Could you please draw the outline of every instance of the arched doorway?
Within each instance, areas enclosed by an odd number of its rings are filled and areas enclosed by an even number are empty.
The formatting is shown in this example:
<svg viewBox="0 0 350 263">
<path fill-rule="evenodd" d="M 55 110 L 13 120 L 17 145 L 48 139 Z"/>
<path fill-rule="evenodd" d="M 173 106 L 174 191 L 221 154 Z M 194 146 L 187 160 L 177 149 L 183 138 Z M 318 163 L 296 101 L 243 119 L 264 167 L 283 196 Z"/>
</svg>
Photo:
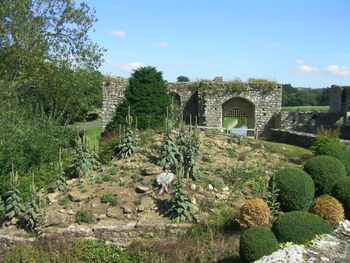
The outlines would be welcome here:
<svg viewBox="0 0 350 263">
<path fill-rule="evenodd" d="M 227 100 L 222 106 L 222 119 L 223 127 L 226 128 L 232 132 L 237 133 L 242 135 L 246 135 L 253 136 L 254 132 L 245 129 L 255 129 L 255 105 L 250 101 L 246 99 L 237 97 Z"/>
</svg>

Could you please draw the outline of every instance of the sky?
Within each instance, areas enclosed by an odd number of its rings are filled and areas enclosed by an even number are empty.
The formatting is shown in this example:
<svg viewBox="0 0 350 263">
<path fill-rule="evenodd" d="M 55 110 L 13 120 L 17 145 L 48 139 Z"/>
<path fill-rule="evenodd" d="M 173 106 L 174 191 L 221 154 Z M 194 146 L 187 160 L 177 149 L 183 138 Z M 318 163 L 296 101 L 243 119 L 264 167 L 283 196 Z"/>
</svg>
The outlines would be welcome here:
<svg viewBox="0 0 350 263">
<path fill-rule="evenodd" d="M 97 23 L 93 26 L 94 32 L 89 33 L 92 40 L 107 49 L 104 56 L 104 62 L 100 68 L 102 73 L 117 76 L 129 77 L 133 70 L 142 66 L 153 66 L 163 73 L 163 79 L 174 82 L 179 75 L 185 75 L 193 81 L 201 79 L 213 79 L 217 76 L 222 76 L 227 81 L 237 78 L 245 80 L 251 77 L 274 80 L 281 84 L 289 83 L 296 87 L 324 88 L 333 85 L 350 85 L 350 0 L 122 0 L 84 0 L 88 5 L 96 10 Z"/>
</svg>

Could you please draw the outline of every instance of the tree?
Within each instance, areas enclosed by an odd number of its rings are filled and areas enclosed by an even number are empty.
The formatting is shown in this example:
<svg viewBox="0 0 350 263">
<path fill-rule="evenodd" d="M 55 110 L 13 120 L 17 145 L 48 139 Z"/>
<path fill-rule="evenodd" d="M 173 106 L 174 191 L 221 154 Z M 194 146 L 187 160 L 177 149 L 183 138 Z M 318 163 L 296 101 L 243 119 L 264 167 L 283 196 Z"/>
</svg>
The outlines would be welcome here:
<svg viewBox="0 0 350 263">
<path fill-rule="evenodd" d="M 190 79 L 188 77 L 181 75 L 177 77 L 177 82 L 190 82 Z"/>
<path fill-rule="evenodd" d="M 55 111 L 66 112 L 67 117 L 74 119 L 81 118 L 82 113 L 87 111 L 97 96 L 102 97 L 99 90 L 95 90 L 90 98 L 92 85 L 100 88 L 101 77 L 97 75 L 95 69 L 100 65 L 103 50 L 90 40 L 87 33 L 95 22 L 94 13 L 84 2 L 77 7 L 73 0 L 0 0 L 1 7 L 0 14 L 0 59 L 0 79 L 17 83 L 15 90 L 23 100 L 24 104 L 33 104 L 37 107 L 42 107 L 46 113 Z M 88 94 L 88 103 L 83 97 Z"/>
<path fill-rule="evenodd" d="M 125 115 L 127 115 L 129 106 L 130 108 L 130 113 L 134 118 L 137 123 L 137 128 L 143 129 L 150 128 L 158 128 L 164 125 L 168 107 L 170 106 L 171 98 L 168 89 L 162 76 L 162 72 L 157 71 L 155 67 L 141 67 L 133 72 L 129 80 L 129 85 L 125 92 L 125 98 L 122 104 L 117 109 L 114 119 L 106 128 L 109 131 L 113 130 L 118 128 L 120 124 L 126 125 Z"/>
</svg>

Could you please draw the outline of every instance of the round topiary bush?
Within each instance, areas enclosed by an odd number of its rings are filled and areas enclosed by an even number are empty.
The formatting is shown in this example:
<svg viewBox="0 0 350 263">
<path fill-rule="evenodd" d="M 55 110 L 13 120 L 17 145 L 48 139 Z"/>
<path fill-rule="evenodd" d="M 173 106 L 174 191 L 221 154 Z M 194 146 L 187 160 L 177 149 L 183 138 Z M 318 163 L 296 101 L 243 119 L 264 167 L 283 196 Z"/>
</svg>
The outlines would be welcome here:
<svg viewBox="0 0 350 263">
<path fill-rule="evenodd" d="M 316 153 L 318 155 L 327 155 L 332 156 L 340 160 L 343 164 L 347 173 L 347 175 L 350 175 L 350 148 L 347 146 L 343 144 L 339 143 L 333 143 L 328 143 L 321 146 L 320 147 Z"/>
<path fill-rule="evenodd" d="M 322 155 L 314 157 L 307 161 L 304 166 L 304 170 L 310 175 L 314 182 L 315 186 L 315 195 L 319 196 L 331 193 L 333 187 L 338 180 L 346 176 L 346 171 L 344 166 L 340 160 L 332 156 Z"/>
<path fill-rule="evenodd" d="M 314 197 L 315 190 L 314 183 L 312 179 L 307 173 L 300 169 L 296 168 L 285 168 L 278 170 L 273 179 L 277 188 L 280 189 L 279 194 L 277 199 L 280 204 L 282 211 L 287 212 L 296 210 L 300 210 L 307 211 L 309 208 Z"/>
<path fill-rule="evenodd" d="M 332 196 L 333 196 L 343 204 L 345 211 L 346 216 L 349 220 L 350 216 L 350 175 L 339 180 L 334 186 L 332 192 Z"/>
<path fill-rule="evenodd" d="M 277 217 L 272 226 L 272 231 L 275 235 L 279 242 L 293 242 L 298 244 L 302 244 L 313 239 L 317 235 L 331 233 L 333 229 L 325 220 L 318 216 L 304 211 L 293 211 L 281 215 Z"/>
<path fill-rule="evenodd" d="M 279 249 L 279 244 L 275 236 L 269 229 L 262 227 L 253 227 L 243 232 L 240 238 L 240 255 L 241 259 L 245 262 L 253 262 L 257 260 L 266 255 L 269 255 Z"/>
<path fill-rule="evenodd" d="M 310 212 L 319 216 L 322 218 L 333 227 L 335 228 L 338 226 L 339 222 L 344 220 L 345 216 L 344 215 L 344 210 L 342 205 L 338 200 L 331 196 L 327 195 L 323 195 L 314 199 L 310 208 Z"/>
<path fill-rule="evenodd" d="M 246 200 L 240 210 L 240 217 L 241 215 L 239 222 L 242 228 L 248 228 L 258 226 L 263 226 L 268 224 L 270 220 L 271 216 L 271 213 L 269 208 L 267 204 L 263 199 L 259 198 L 253 198 L 255 199 Z"/>
</svg>

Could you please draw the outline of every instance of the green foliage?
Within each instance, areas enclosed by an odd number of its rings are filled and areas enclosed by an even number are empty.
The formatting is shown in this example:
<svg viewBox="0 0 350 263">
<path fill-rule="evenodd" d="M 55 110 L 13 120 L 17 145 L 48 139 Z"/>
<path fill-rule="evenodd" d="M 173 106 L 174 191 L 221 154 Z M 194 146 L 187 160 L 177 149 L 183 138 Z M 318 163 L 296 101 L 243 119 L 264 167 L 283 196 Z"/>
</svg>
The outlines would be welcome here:
<svg viewBox="0 0 350 263">
<path fill-rule="evenodd" d="M 318 196 L 331 193 L 333 187 L 338 180 L 346 176 L 345 168 L 341 161 L 334 157 L 330 156 L 322 155 L 314 157 L 307 161 L 304 165 L 304 171 L 308 173 L 314 181 L 315 187 L 315 195 Z"/>
<path fill-rule="evenodd" d="M 78 211 L 75 217 L 76 219 L 76 223 L 80 224 L 82 223 L 86 223 L 90 224 L 94 222 L 94 218 L 91 210 L 82 210 Z"/>
<path fill-rule="evenodd" d="M 309 213 L 304 211 L 293 211 L 281 215 L 277 217 L 273 224 L 272 231 L 276 236 L 279 242 L 293 242 L 297 244 L 302 244 L 307 242 L 313 239 L 316 235 L 325 234 L 331 233 L 333 230 L 331 226 L 324 220 L 320 217 L 314 214 Z"/>
<path fill-rule="evenodd" d="M 58 166 L 57 171 L 54 178 L 53 187 L 49 189 L 50 191 L 55 192 L 59 191 L 62 192 L 66 192 L 67 190 L 66 177 L 63 168 L 62 157 L 62 153 L 60 148 L 59 155 Z"/>
<path fill-rule="evenodd" d="M 60 148 L 63 149 L 62 154 L 62 159 L 66 159 L 69 153 L 66 149 L 70 147 L 70 142 L 74 134 L 71 129 L 60 125 L 61 119 L 56 116 L 50 116 L 46 115 L 39 110 L 34 113 L 28 112 L 20 106 L 20 102 L 14 97 L 5 95 L 12 93 L 2 85 L 0 81 L 0 157 L 0 193 L 3 195 L 9 189 L 8 176 L 13 163 L 20 175 L 19 179 L 21 182 L 20 189 L 25 199 L 29 198 L 29 189 L 31 178 L 31 172 L 36 173 L 36 183 L 39 188 L 44 187 L 52 182 L 57 171 L 55 169 Z"/>
<path fill-rule="evenodd" d="M 172 167 L 176 167 L 182 160 L 182 155 L 176 143 L 177 142 L 173 137 L 170 131 L 167 131 L 163 136 L 163 142 L 161 148 L 160 154 L 160 158 L 158 162 L 159 165 Z"/>
<path fill-rule="evenodd" d="M 116 149 L 117 157 L 122 158 L 128 158 L 138 150 L 138 140 L 136 131 L 132 128 L 133 118 L 130 114 L 130 109 L 129 107 L 128 112 L 126 119 L 127 125 L 124 132 L 121 136 L 118 144 Z"/>
<path fill-rule="evenodd" d="M 5 214 L 5 205 L 0 195 L 0 226 L 1 228 L 1 223 L 3 218 Z"/>
<path fill-rule="evenodd" d="M 350 219 L 350 176 L 346 176 L 338 181 L 334 186 L 332 190 L 332 196 L 334 197 L 342 203 L 344 207 L 347 219 Z"/>
<path fill-rule="evenodd" d="M 6 193 L 7 198 L 5 202 L 5 215 L 7 220 L 11 220 L 12 218 L 16 216 L 20 216 L 25 210 L 25 206 L 23 200 L 22 200 L 20 191 L 18 189 L 18 174 L 17 170 L 15 173 L 14 168 L 13 168 L 10 174 L 10 183 L 11 187 L 7 194 Z"/>
<path fill-rule="evenodd" d="M 297 210 L 301 210 L 307 211 L 309 208 L 314 197 L 315 187 L 311 177 L 307 173 L 302 170 L 298 168 L 283 168 L 276 172 L 274 179 L 277 188 L 280 189 L 279 195 L 277 199 L 281 206 L 282 211 L 286 212 L 291 211 Z"/>
<path fill-rule="evenodd" d="M 317 128 L 317 138 L 313 145 L 310 148 L 310 150 L 315 154 L 317 154 L 323 146 L 329 143 L 340 143 L 339 139 L 338 139 L 340 135 L 340 130 L 339 128 L 332 130 L 334 129 L 326 129 L 322 126 L 319 128 Z"/>
<path fill-rule="evenodd" d="M 281 212 L 280 207 L 280 203 L 278 202 L 278 198 L 280 191 L 281 190 L 276 187 L 276 183 L 273 177 L 270 179 L 270 183 L 268 187 L 268 190 L 264 199 L 269 207 L 272 215 L 275 216 L 279 215 Z"/>
<path fill-rule="evenodd" d="M 190 79 L 188 77 L 181 75 L 177 77 L 177 82 L 190 82 Z"/>
<path fill-rule="evenodd" d="M 33 175 L 33 179 L 31 187 L 31 197 L 30 201 L 26 204 L 26 209 L 21 217 L 23 226 L 26 230 L 31 232 L 36 231 L 37 231 L 39 227 L 43 225 L 46 219 L 45 215 L 42 209 L 42 202 L 41 198 L 37 195 L 37 190 L 34 183 L 34 173 Z"/>
<path fill-rule="evenodd" d="M 70 168 L 70 172 L 72 176 L 77 177 L 82 177 L 86 175 L 100 167 L 100 162 L 98 161 L 98 157 L 96 153 L 94 152 L 90 152 L 88 146 L 87 141 L 85 136 L 80 137 L 79 135 L 75 142 L 74 152 L 73 157 L 73 161 L 69 168 Z"/>
<path fill-rule="evenodd" d="M 71 0 L 46 1 L 36 0 L 32 1 L 24 0 L 5 0 L 0 3 L 3 7 L 0 14 L 0 20 L 5 22 L 0 25 L 1 50 L 0 57 L 0 78 L 9 81 L 19 81 L 16 91 L 23 104 L 32 105 L 43 107 L 46 113 L 57 111 L 64 115 L 73 119 L 82 117 L 92 105 L 97 106 L 101 104 L 101 74 L 93 70 L 101 64 L 102 50 L 88 38 L 88 32 L 96 20 L 93 12 L 84 2 L 78 6 Z"/>
<path fill-rule="evenodd" d="M 120 124 L 126 124 L 125 119 L 121 116 L 126 116 L 129 108 L 132 116 L 134 116 L 137 120 L 139 129 L 151 128 L 155 129 L 163 127 L 166 116 L 167 108 L 170 105 L 171 97 L 168 91 L 168 88 L 163 79 L 162 73 L 157 71 L 155 67 L 141 67 L 133 72 L 129 80 L 129 85 L 125 92 L 125 100 L 118 108 L 112 122 L 106 127 L 107 131 L 116 130 Z"/>
<path fill-rule="evenodd" d="M 330 142 L 330 143 L 323 144 L 321 145 L 316 153 L 318 155 L 327 155 L 332 156 L 338 159 L 342 162 L 345 167 L 348 176 L 349 174 L 350 176 L 350 151 L 349 147 L 343 144 Z"/>
<path fill-rule="evenodd" d="M 8 254 L 4 255 L 3 262 L 6 263 L 29 262 L 34 263 L 61 263 L 65 262 L 76 263 L 153 263 L 158 263 L 162 262 L 149 252 L 134 251 L 129 249 L 123 249 L 113 246 L 106 246 L 104 242 L 97 243 L 90 241 L 82 241 L 84 242 L 65 243 L 53 242 L 55 243 L 47 242 L 35 242 L 18 244 L 12 247 Z"/>
<path fill-rule="evenodd" d="M 303 88 L 295 88 L 290 85 L 291 84 L 285 84 L 283 85 L 282 86 L 282 106 L 304 106 L 309 105 L 313 106 L 320 105 L 329 105 L 329 98 L 330 88 L 321 89 Z"/>
<path fill-rule="evenodd" d="M 118 201 L 116 197 L 111 193 L 105 193 L 101 198 L 101 203 L 108 203 L 113 206 L 116 206 L 118 203 Z"/>
<path fill-rule="evenodd" d="M 269 229 L 262 227 L 253 227 L 243 232 L 240 238 L 240 255 L 241 259 L 248 263 L 253 262 L 259 259 L 264 256 L 269 255 L 279 249 L 279 245 L 277 240 L 275 236 Z"/>
<path fill-rule="evenodd" d="M 184 185 L 180 180 L 175 183 L 173 188 L 171 202 L 171 206 L 167 213 L 170 219 L 175 220 L 178 222 L 189 221 L 193 220 L 194 213 L 193 212 L 191 208 L 191 204 L 189 199 L 186 195 L 188 194 L 184 191 Z"/>
<path fill-rule="evenodd" d="M 71 201 L 67 196 L 65 197 L 59 201 L 59 205 L 63 206 L 64 209 L 69 209 L 70 207 Z"/>
</svg>

